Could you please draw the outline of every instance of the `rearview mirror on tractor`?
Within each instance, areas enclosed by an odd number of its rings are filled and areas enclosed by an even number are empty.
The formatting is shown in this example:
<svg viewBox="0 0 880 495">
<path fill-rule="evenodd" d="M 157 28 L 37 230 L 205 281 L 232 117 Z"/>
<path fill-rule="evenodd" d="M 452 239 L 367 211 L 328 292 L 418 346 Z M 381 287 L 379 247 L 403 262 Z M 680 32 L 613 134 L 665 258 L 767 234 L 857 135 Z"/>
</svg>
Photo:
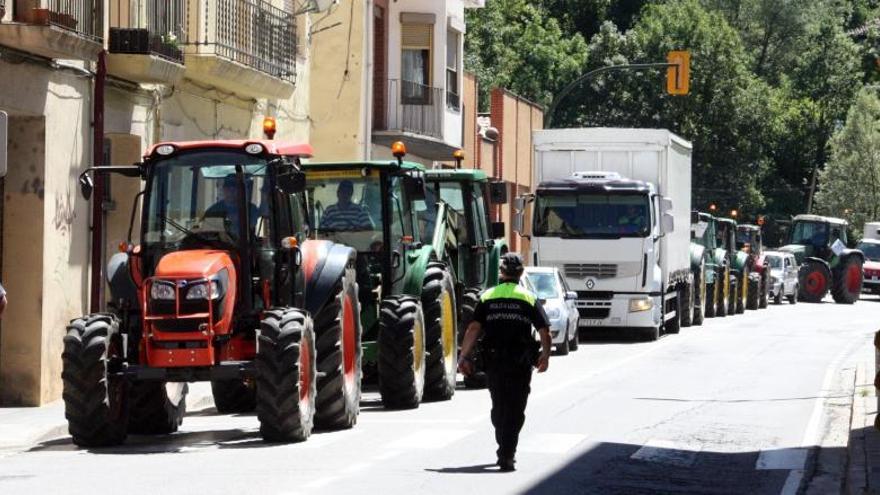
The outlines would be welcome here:
<svg viewBox="0 0 880 495">
<path fill-rule="evenodd" d="M 278 189 L 282 191 L 285 194 L 295 194 L 303 192 L 306 186 L 306 182 L 305 173 L 298 170 L 292 169 L 288 172 L 279 174 L 276 180 Z"/>
<path fill-rule="evenodd" d="M 503 181 L 493 181 L 489 183 L 489 188 L 490 204 L 503 204 L 507 203 L 508 199 L 508 191 L 507 184 Z"/>
</svg>

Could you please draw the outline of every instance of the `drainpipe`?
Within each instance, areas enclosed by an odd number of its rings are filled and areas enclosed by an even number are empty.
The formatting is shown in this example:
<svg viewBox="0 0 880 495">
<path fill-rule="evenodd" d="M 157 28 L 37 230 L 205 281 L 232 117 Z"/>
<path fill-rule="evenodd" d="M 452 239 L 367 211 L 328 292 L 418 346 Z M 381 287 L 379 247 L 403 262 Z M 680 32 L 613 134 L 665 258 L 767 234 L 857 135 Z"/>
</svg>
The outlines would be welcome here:
<svg viewBox="0 0 880 495">
<path fill-rule="evenodd" d="M 100 312 L 103 307 L 103 255 L 104 247 L 103 234 L 104 218 L 103 212 L 104 200 L 104 174 L 94 174 L 94 189 L 92 199 L 91 271 L 90 313 Z M 94 80 L 93 111 L 93 166 L 104 166 L 104 94 L 106 75 L 106 51 L 102 50 L 98 55 L 97 68 Z"/>
</svg>

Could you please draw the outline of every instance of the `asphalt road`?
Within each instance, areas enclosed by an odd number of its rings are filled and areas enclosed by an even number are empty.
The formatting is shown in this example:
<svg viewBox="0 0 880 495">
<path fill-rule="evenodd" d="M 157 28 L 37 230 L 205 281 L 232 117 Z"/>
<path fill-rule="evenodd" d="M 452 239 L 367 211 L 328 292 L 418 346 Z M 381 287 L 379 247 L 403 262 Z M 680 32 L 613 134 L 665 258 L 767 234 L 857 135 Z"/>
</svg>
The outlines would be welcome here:
<svg viewBox="0 0 880 495">
<path fill-rule="evenodd" d="M 180 432 L 168 437 L 131 437 L 124 447 L 89 451 L 77 449 L 68 439 L 55 440 L 0 458 L 0 493 L 138 493 L 383 494 L 610 493 L 794 493 L 809 482 L 817 456 L 811 446 L 819 444 L 833 425 L 826 404 L 848 394 L 846 382 L 858 352 L 864 353 L 878 327 L 880 301 L 873 295 L 853 306 L 826 304 L 783 305 L 707 322 L 652 343 L 636 343 L 586 335 L 580 350 L 565 357 L 553 357 L 548 373 L 535 376 L 515 473 L 501 473 L 493 466 L 495 445 L 488 417 L 488 392 L 459 389 L 452 401 L 426 404 L 416 411 L 383 411 L 375 391 L 366 393 L 359 424 L 352 430 L 314 434 L 306 443 L 270 447 L 261 442 L 254 415 L 217 415 L 212 409 L 188 415 Z"/>
</svg>

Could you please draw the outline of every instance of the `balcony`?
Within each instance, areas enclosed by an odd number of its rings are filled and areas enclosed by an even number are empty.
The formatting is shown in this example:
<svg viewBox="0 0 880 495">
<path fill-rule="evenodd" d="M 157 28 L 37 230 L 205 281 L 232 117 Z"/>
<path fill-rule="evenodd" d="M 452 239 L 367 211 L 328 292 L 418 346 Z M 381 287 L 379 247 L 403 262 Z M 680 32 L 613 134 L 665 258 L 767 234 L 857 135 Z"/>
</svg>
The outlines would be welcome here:
<svg viewBox="0 0 880 495">
<path fill-rule="evenodd" d="M 384 106 L 374 109 L 373 140 L 376 144 L 390 146 L 394 141 L 403 140 L 412 153 L 430 160 L 447 161 L 458 145 L 448 142 L 444 135 L 444 115 L 450 99 L 442 88 L 435 88 L 408 81 L 398 80 L 387 80 L 384 86 Z"/>
<path fill-rule="evenodd" d="M 184 73 L 183 54 L 177 43 L 183 38 L 184 12 L 185 4 L 184 0 L 110 0 L 109 54 L 107 58 L 107 69 L 109 74 L 128 80 L 141 83 L 172 84 L 181 79 Z"/>
<path fill-rule="evenodd" d="M 294 89 L 296 61 L 296 26 L 293 13 L 277 8 L 263 0 L 187 0 L 187 16 L 182 45 L 186 60 L 186 77 L 230 92 L 257 97 L 280 99 L 291 97 Z"/>
<path fill-rule="evenodd" d="M 0 44 L 19 50 L 52 59 L 95 60 L 103 47 L 102 37 L 103 29 L 103 0 L 7 0 L 12 6 L 12 22 L 0 22 Z"/>
</svg>

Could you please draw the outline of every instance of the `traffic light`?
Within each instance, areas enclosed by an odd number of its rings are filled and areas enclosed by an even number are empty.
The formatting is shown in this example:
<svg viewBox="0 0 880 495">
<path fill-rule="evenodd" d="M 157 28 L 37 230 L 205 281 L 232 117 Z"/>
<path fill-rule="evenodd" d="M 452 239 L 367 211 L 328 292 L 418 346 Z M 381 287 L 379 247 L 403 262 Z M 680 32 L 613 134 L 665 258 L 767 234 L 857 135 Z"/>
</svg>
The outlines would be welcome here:
<svg viewBox="0 0 880 495">
<path fill-rule="evenodd" d="M 689 83 L 690 55 L 689 51 L 670 51 L 667 56 L 667 61 L 670 65 L 667 69 L 667 86 L 666 84 L 667 93 L 671 95 L 687 95 L 689 92 Z"/>
</svg>

